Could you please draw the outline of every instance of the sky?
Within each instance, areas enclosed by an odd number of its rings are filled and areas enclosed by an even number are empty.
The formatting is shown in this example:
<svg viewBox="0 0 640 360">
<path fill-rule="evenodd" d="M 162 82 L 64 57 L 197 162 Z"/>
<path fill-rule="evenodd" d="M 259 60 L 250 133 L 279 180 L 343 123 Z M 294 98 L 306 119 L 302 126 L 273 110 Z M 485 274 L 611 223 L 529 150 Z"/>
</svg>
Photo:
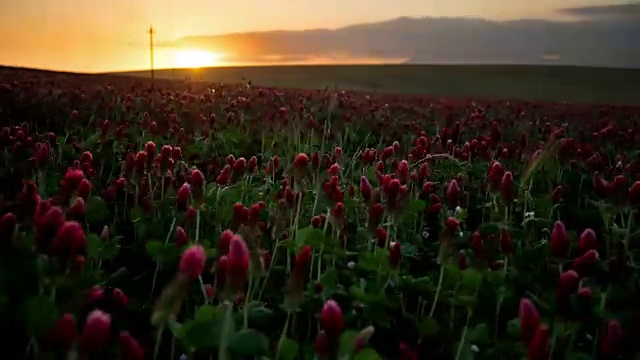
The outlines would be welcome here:
<svg viewBox="0 0 640 360">
<path fill-rule="evenodd" d="M 392 2 L 386 0 L 76 0 L 0 0 L 0 64 L 60 70 L 95 72 L 139 69 L 149 67 L 149 38 L 146 32 L 151 23 L 156 30 L 156 42 L 162 42 L 189 35 L 211 35 L 236 32 L 275 30 L 297 30 L 319 28 L 335 28 L 358 23 L 379 21 L 401 16 L 478 17 L 495 20 L 506 20 L 522 18 L 538 18 L 568 20 L 568 16 L 556 10 L 560 8 L 630 3 L 626 0 L 398 0 Z M 217 53 L 207 53 L 196 49 L 182 50 L 157 47 L 155 57 L 156 67 L 191 66 L 200 62 L 207 65 L 223 64 L 224 48 Z"/>
</svg>

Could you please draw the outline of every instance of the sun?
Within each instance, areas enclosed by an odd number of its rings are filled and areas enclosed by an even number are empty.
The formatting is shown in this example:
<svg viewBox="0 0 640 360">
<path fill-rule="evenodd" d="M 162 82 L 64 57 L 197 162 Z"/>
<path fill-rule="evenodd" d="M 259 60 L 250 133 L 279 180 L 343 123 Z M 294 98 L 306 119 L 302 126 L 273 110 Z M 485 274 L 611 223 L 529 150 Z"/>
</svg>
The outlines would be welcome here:
<svg viewBox="0 0 640 360">
<path fill-rule="evenodd" d="M 204 50 L 197 50 L 189 49 L 187 50 L 179 50 L 175 52 L 175 67 L 182 68 L 196 68 L 214 66 L 219 64 L 219 60 L 224 56 L 222 54 L 216 53 L 210 51 Z"/>
</svg>

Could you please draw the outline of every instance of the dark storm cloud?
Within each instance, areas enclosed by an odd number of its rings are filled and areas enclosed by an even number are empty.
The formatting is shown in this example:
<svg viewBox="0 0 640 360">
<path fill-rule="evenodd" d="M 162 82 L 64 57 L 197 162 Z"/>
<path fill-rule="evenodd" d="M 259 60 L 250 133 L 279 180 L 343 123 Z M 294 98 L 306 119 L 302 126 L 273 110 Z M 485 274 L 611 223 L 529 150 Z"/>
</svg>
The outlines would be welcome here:
<svg viewBox="0 0 640 360">
<path fill-rule="evenodd" d="M 619 18 L 640 17 L 640 2 L 637 3 L 625 4 L 616 4 L 596 6 L 578 7 L 561 9 L 562 12 L 578 16 L 590 18 L 602 18 L 600 17 L 612 18 L 621 17 Z"/>
</svg>

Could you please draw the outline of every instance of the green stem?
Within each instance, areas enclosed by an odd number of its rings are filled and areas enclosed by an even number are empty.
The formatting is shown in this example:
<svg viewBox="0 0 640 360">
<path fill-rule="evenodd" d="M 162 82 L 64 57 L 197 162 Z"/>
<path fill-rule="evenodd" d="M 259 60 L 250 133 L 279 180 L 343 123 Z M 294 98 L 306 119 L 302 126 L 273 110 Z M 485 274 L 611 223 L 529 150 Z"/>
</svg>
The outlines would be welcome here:
<svg viewBox="0 0 640 360">
<path fill-rule="evenodd" d="M 195 242 L 198 243 L 199 241 L 200 231 L 200 218 L 201 220 L 200 209 L 196 210 L 196 229 Z"/>
<path fill-rule="evenodd" d="M 152 297 L 155 289 L 158 274 L 162 264 L 161 259 L 157 258 L 156 261 L 156 267 L 154 272 L 154 276 L 152 282 L 152 286 L 150 294 L 150 301 Z M 177 219 L 174 217 L 168 233 L 167 234 L 165 241 L 165 245 L 167 245 L 170 239 L 174 229 Z"/>
<path fill-rule="evenodd" d="M 164 325 L 161 325 L 156 336 L 156 341 L 154 349 L 154 360 L 156 360 L 157 359 L 161 343 L 162 335 L 162 334 L 164 330 Z"/>
<path fill-rule="evenodd" d="M 430 308 L 429 318 L 432 318 L 435 311 L 439 296 L 442 286 L 444 274 L 444 264 L 442 264 L 440 268 L 440 272 L 439 277 L 437 289 L 434 298 L 431 309 Z"/>
<path fill-rule="evenodd" d="M 244 312 L 243 325 L 244 329 L 248 329 L 248 314 L 249 302 L 250 300 L 253 287 L 253 277 L 249 275 L 248 283 L 249 281 L 248 288 L 247 296 L 246 298 L 243 311 Z"/>
<path fill-rule="evenodd" d="M 286 337 L 286 333 L 287 333 L 291 317 L 291 313 L 292 312 L 288 311 L 287 316 L 283 330 L 281 334 L 280 339 L 278 345 L 278 350 L 277 348 L 275 359 L 278 359 L 280 354 L 281 346 L 282 343 Z"/>
<path fill-rule="evenodd" d="M 501 307 L 501 305 L 504 299 L 504 285 L 499 289 L 501 290 L 496 304 L 495 321 L 494 338 L 497 343 L 498 335 L 499 315 Z M 505 257 L 503 272 L 503 281 L 507 280 L 506 279 L 506 275 L 508 266 L 509 256 Z"/>
<path fill-rule="evenodd" d="M 228 345 L 229 338 L 231 330 L 231 326 L 233 319 L 232 314 L 233 316 L 233 305 L 230 301 L 225 301 L 224 306 L 226 306 L 225 318 L 221 336 L 218 354 L 218 360 L 228 360 L 229 358 L 227 349 Z"/>
<path fill-rule="evenodd" d="M 468 313 L 466 323 L 462 333 L 461 337 L 456 354 L 455 359 L 455 360 L 459 360 L 462 353 L 463 346 L 465 345 L 467 331 L 469 326 L 469 324 L 471 317 L 472 312 L 468 310 Z"/>
</svg>

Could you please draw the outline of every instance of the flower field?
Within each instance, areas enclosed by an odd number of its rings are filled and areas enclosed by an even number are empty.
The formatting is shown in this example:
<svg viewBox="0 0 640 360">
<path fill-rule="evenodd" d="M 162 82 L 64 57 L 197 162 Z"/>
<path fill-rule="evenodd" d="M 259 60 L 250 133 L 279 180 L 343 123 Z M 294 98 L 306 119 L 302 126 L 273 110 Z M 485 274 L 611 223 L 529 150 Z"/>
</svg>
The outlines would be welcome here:
<svg viewBox="0 0 640 360">
<path fill-rule="evenodd" d="M 358 359 L 634 359 L 639 352 L 640 320 L 640 214 L 640 107 L 435 98 L 425 96 L 266 88 L 245 85 L 157 82 L 132 78 L 45 73 L 0 68 L 0 333 L 10 358 L 41 359 Z"/>
</svg>

